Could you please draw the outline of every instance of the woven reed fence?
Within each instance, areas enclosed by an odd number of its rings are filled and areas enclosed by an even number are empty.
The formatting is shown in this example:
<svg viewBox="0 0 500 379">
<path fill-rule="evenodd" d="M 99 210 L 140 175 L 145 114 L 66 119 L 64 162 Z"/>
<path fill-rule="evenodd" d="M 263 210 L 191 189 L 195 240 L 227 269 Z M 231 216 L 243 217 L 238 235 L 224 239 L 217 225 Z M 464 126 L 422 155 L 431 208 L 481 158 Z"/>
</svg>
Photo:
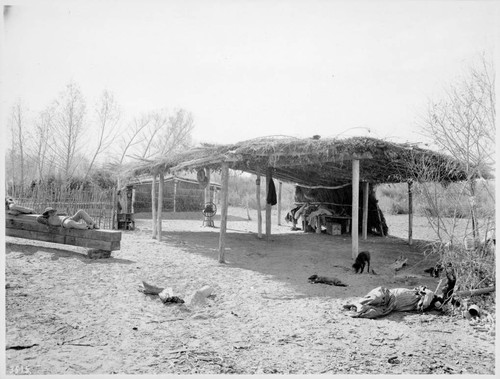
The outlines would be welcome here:
<svg viewBox="0 0 500 379">
<path fill-rule="evenodd" d="M 44 211 L 46 207 L 52 207 L 56 209 L 58 214 L 73 215 L 80 209 L 84 210 L 91 216 L 101 229 L 112 229 L 113 212 L 117 211 L 113 205 L 113 198 L 114 189 L 104 190 L 98 187 L 86 188 L 70 188 L 64 185 L 44 184 L 39 184 L 31 188 L 19 189 L 9 189 L 7 195 L 13 197 L 17 204 L 33 208 L 35 212 L 40 214 Z"/>
</svg>

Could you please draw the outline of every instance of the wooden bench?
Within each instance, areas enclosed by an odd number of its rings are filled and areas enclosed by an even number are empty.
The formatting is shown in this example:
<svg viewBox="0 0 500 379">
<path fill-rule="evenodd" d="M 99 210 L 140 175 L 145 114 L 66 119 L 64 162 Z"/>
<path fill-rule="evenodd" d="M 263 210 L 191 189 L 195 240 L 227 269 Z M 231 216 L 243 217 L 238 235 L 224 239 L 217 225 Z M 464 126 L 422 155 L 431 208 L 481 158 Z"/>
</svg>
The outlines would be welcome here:
<svg viewBox="0 0 500 379">
<path fill-rule="evenodd" d="M 47 226 L 36 221 L 38 215 L 22 215 L 14 216 L 6 213 L 6 236 L 21 238 L 82 247 L 89 249 L 87 255 L 91 258 L 105 258 L 110 257 L 111 251 L 120 250 L 121 232 L 108 230 L 94 229 L 85 230 L 75 229 L 68 229 L 61 227 Z"/>
</svg>

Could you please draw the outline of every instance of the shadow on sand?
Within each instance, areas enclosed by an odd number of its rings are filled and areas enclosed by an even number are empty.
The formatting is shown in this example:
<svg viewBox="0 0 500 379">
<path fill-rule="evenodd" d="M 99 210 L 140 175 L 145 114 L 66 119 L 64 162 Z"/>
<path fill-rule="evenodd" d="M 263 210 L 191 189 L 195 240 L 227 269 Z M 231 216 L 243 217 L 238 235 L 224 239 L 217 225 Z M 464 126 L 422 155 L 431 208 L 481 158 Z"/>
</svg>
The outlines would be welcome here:
<svg viewBox="0 0 500 379">
<path fill-rule="evenodd" d="M 51 254 L 51 260 L 57 260 L 61 258 L 66 259 L 77 259 L 86 264 L 131 264 L 136 262 L 130 260 L 118 258 L 94 259 L 87 257 L 85 248 L 72 247 L 64 248 L 48 247 L 19 242 L 6 242 L 6 254 L 13 252 L 21 253 L 26 256 L 31 256 L 38 252 L 42 252 Z M 22 239 L 18 240 L 22 242 Z"/>
<path fill-rule="evenodd" d="M 433 263 L 423 262 L 424 258 L 418 246 L 409 246 L 404 240 L 393 237 L 386 238 L 371 236 L 365 241 L 360 239 L 360 251 L 369 250 L 372 256 L 371 268 L 378 274 L 355 274 L 351 267 L 353 262 L 350 236 L 333 236 L 324 234 L 304 233 L 300 231 L 293 233 L 274 234 L 269 241 L 258 238 L 256 233 L 246 232 L 233 227 L 226 235 L 226 245 L 225 258 L 227 266 L 257 272 L 284 283 L 297 295 L 289 298 L 306 297 L 329 297 L 341 299 L 364 296 L 375 287 L 382 286 L 393 288 L 399 287 L 414 288 L 414 281 L 419 281 L 418 285 L 427 285 L 432 288 L 434 280 L 423 275 L 423 269 Z M 163 243 L 171 244 L 191 254 L 198 254 L 217 261 L 219 256 L 219 237 L 218 228 L 207 231 L 162 231 Z M 348 286 L 344 287 L 308 283 L 308 278 L 314 274 L 335 277 Z M 408 258 L 408 269 L 398 273 L 398 278 L 389 267 L 401 254 Z M 411 280 L 395 281 L 402 275 L 410 276 Z"/>
</svg>

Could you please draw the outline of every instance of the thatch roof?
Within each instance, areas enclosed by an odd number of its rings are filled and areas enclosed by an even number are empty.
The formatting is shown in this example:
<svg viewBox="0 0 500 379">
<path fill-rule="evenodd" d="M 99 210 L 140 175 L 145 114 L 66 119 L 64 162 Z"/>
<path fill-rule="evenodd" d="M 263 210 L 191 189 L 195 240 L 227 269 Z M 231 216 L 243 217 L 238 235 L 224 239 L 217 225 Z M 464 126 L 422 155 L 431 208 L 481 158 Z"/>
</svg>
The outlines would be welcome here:
<svg viewBox="0 0 500 379">
<path fill-rule="evenodd" d="M 184 170 L 196 170 L 206 167 L 216 170 L 220 169 L 222 163 L 227 161 L 229 168 L 265 176 L 268 167 L 272 168 L 274 178 L 280 180 L 307 186 L 335 186 L 350 183 L 352 178 L 351 160 L 360 158 L 360 179 L 374 184 L 404 182 L 410 180 L 437 181 L 459 181 L 467 179 L 461 163 L 446 155 L 430 150 L 422 149 L 410 144 L 394 143 L 367 137 L 354 137 L 346 139 L 301 139 L 290 137 L 278 137 L 274 136 L 255 139 L 227 145 L 205 145 L 153 161 L 140 163 L 133 170 L 134 175 L 157 173 L 161 171 L 165 173 Z"/>
</svg>

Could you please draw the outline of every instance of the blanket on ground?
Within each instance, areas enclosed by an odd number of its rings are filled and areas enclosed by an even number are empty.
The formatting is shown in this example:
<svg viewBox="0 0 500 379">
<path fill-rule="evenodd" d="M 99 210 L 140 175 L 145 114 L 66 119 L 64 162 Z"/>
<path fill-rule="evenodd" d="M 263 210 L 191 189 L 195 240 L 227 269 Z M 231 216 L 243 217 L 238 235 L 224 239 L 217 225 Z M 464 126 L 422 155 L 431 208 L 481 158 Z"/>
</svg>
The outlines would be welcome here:
<svg viewBox="0 0 500 379">
<path fill-rule="evenodd" d="M 381 286 L 374 289 L 362 298 L 357 301 L 344 305 L 344 309 L 353 310 L 354 312 L 350 317 L 369 318 L 371 319 L 385 316 L 394 311 L 414 311 L 416 310 L 423 311 L 429 308 L 435 296 L 433 292 L 422 286 L 414 289 L 398 288 L 390 289 Z"/>
</svg>

